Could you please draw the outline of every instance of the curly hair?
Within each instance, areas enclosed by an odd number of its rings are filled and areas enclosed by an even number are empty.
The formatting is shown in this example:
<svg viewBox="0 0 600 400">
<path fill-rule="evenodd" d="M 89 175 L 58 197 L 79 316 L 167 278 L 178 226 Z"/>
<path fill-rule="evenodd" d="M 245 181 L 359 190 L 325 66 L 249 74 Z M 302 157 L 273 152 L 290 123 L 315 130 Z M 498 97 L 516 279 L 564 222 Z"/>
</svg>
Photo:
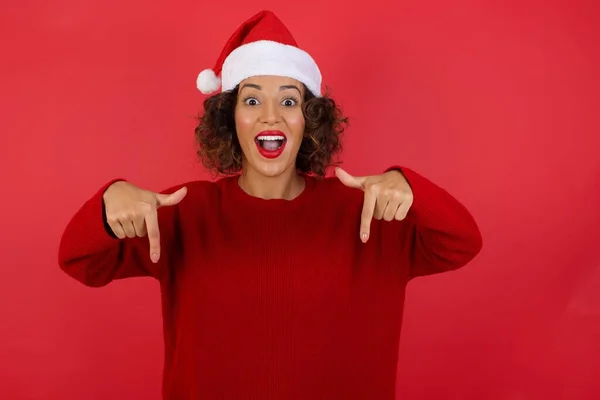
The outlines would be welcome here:
<svg viewBox="0 0 600 400">
<path fill-rule="evenodd" d="M 195 135 L 198 146 L 197 154 L 205 167 L 216 174 L 231 175 L 240 171 L 242 167 L 242 150 L 236 132 L 234 112 L 236 106 L 239 87 L 209 97 L 203 102 L 204 114 L 198 117 L 199 122 L 195 129 Z M 341 137 L 348 123 L 348 119 L 344 116 L 335 101 L 327 94 L 321 97 L 316 97 L 304 86 L 304 98 L 302 104 L 302 110 L 305 120 L 305 133 L 296 160 L 296 169 L 301 172 L 319 177 L 325 176 L 327 168 L 338 163 L 333 159 L 342 149 Z"/>
</svg>

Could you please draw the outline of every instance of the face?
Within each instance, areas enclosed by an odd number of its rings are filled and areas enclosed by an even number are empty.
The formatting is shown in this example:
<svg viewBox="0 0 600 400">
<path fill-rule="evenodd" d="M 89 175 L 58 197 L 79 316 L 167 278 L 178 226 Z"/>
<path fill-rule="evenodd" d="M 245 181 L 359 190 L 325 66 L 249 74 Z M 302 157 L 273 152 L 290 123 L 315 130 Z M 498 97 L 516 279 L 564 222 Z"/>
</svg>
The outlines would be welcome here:
<svg viewBox="0 0 600 400">
<path fill-rule="evenodd" d="M 246 79 L 240 83 L 238 98 L 235 110 L 235 119 L 237 134 L 243 153 L 243 166 L 245 170 L 251 169 L 263 176 L 273 177 L 278 176 L 295 168 L 296 159 L 304 134 L 305 122 L 302 110 L 303 86 L 299 81 L 290 78 L 273 76 L 261 76 Z"/>
</svg>

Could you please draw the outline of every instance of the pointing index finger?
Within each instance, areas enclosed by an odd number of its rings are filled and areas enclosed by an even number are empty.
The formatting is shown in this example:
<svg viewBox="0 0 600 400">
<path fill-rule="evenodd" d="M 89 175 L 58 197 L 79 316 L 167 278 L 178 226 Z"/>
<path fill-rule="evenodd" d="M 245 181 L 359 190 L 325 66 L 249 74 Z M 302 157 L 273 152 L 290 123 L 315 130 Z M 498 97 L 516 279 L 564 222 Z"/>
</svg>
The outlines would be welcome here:
<svg viewBox="0 0 600 400">
<path fill-rule="evenodd" d="M 151 260 L 155 263 L 159 260 L 160 256 L 160 235 L 158 223 L 157 211 L 158 210 L 154 209 L 147 214 L 145 219 L 146 223 L 147 233 L 150 245 L 150 252 Z"/>
<path fill-rule="evenodd" d="M 375 194 L 370 191 L 365 191 L 362 213 L 361 214 L 360 237 L 363 243 L 367 241 L 369 237 L 370 233 L 370 227 L 373 216 L 376 203 L 376 198 Z"/>
</svg>

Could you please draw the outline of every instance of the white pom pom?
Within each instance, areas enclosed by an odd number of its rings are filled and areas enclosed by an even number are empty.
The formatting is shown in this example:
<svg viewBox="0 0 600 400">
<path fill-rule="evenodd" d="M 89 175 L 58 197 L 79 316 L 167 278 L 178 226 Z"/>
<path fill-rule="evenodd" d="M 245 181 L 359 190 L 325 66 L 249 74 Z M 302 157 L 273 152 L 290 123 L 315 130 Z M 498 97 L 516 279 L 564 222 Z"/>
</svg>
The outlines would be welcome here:
<svg viewBox="0 0 600 400">
<path fill-rule="evenodd" d="M 220 88 L 221 82 L 212 69 L 207 69 L 200 72 L 197 79 L 197 87 L 201 92 L 206 94 L 214 92 Z"/>
</svg>

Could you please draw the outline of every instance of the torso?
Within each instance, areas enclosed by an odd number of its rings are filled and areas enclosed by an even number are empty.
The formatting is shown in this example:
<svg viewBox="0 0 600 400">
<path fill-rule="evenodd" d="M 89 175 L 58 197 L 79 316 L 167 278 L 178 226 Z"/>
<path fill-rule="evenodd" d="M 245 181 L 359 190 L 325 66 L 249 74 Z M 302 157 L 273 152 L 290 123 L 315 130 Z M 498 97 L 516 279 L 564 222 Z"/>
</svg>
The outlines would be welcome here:
<svg viewBox="0 0 600 400">
<path fill-rule="evenodd" d="M 363 193 L 330 179 L 307 185 L 307 192 L 290 202 L 246 199 L 230 177 L 221 182 L 202 186 L 202 190 L 214 190 L 213 195 L 204 197 L 208 203 L 182 206 L 182 258 L 162 284 L 165 313 L 165 340 L 167 344 L 165 393 L 171 393 L 173 398 L 323 398 L 393 399 L 397 354 L 405 287 L 408 275 L 409 252 L 412 230 L 409 222 L 373 221 L 371 240 L 364 245 L 358 238 Z"/>
</svg>

